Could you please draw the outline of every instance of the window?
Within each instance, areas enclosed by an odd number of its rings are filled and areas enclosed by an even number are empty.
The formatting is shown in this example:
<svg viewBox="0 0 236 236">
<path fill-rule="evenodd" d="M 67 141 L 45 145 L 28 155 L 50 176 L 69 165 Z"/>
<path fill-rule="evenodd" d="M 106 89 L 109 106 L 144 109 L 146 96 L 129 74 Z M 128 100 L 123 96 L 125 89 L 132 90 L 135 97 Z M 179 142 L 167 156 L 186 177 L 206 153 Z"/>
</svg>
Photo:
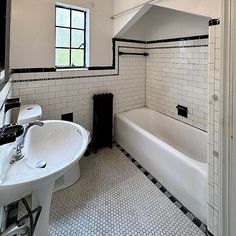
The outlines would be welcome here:
<svg viewBox="0 0 236 236">
<path fill-rule="evenodd" d="M 62 6 L 56 6 L 56 42 L 55 59 L 57 68 L 81 68 L 86 66 L 86 11 L 80 10 L 75 9 Z"/>
</svg>

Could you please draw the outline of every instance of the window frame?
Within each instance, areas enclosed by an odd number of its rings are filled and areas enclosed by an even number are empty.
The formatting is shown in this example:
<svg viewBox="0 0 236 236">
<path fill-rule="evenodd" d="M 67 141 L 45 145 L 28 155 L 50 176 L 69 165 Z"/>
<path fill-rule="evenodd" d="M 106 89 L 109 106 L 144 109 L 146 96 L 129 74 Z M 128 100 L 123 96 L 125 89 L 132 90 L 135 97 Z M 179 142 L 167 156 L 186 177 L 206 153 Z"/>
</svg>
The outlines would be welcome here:
<svg viewBox="0 0 236 236">
<path fill-rule="evenodd" d="M 85 10 L 79 9 L 75 7 L 71 6 L 67 6 L 57 5 L 55 7 L 55 67 L 58 69 L 70 69 L 83 68 L 87 68 L 86 62 L 87 52 L 87 11 Z M 56 44 L 56 32 L 57 28 L 65 29 L 69 29 L 70 31 L 70 43 L 69 47 L 57 47 Z M 65 9 L 70 11 L 70 25 L 69 27 L 65 26 L 57 26 L 56 17 L 57 17 L 56 12 L 58 8 L 60 8 Z M 68 66 L 60 66 L 56 65 L 56 53 L 57 49 L 69 49 L 69 61 L 70 65 Z M 72 27 L 72 11 L 82 12 L 84 15 L 84 28 L 80 28 Z M 78 48 L 74 47 L 72 47 L 72 30 L 76 30 L 83 31 L 84 33 L 84 43 L 80 45 Z M 83 65 L 81 66 L 74 66 L 72 65 L 71 56 L 73 48 L 75 50 L 82 50 L 84 53 L 83 61 Z M 85 47 L 81 48 L 82 45 Z"/>
</svg>

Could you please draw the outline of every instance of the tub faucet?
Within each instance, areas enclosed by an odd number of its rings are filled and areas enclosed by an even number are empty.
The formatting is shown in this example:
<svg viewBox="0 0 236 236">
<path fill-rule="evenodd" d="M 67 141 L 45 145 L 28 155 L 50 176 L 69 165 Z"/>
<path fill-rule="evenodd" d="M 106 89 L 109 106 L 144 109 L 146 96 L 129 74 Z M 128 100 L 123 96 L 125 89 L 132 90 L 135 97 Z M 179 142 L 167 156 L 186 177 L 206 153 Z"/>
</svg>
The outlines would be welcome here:
<svg viewBox="0 0 236 236">
<path fill-rule="evenodd" d="M 22 136 L 20 139 L 20 140 L 16 147 L 15 153 L 12 157 L 10 163 L 12 164 L 17 161 L 21 160 L 24 156 L 22 152 L 23 147 L 24 149 L 25 139 L 27 134 L 30 128 L 34 126 L 38 126 L 42 127 L 44 124 L 43 122 L 39 121 L 35 121 L 31 123 L 29 123 L 29 124 L 25 126 L 23 135 Z"/>
</svg>

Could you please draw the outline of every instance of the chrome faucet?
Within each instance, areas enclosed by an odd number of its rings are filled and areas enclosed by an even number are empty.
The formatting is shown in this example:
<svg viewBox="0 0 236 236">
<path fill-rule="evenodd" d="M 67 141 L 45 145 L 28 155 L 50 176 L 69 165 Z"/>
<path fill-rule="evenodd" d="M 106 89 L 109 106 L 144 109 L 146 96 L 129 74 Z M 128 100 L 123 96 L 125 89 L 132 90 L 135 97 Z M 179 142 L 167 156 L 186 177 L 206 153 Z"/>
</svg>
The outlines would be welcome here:
<svg viewBox="0 0 236 236">
<path fill-rule="evenodd" d="M 27 125 L 26 126 L 24 130 L 24 132 L 19 143 L 20 148 L 22 149 L 24 148 L 25 140 L 27 134 L 29 130 L 32 126 L 38 126 L 42 127 L 44 124 L 43 122 L 39 121 L 35 121 L 31 123 L 30 123 Z"/>
<path fill-rule="evenodd" d="M 17 161 L 21 160 L 24 156 L 23 152 L 22 154 L 22 149 L 24 148 L 25 140 L 27 134 L 30 128 L 34 126 L 38 126 L 42 127 L 44 124 L 43 122 L 39 121 L 35 121 L 31 123 L 30 123 L 25 126 L 24 131 L 22 137 L 21 137 L 19 142 L 16 147 L 15 153 L 14 154 L 11 158 L 10 163 L 12 164 L 16 162 Z"/>
</svg>

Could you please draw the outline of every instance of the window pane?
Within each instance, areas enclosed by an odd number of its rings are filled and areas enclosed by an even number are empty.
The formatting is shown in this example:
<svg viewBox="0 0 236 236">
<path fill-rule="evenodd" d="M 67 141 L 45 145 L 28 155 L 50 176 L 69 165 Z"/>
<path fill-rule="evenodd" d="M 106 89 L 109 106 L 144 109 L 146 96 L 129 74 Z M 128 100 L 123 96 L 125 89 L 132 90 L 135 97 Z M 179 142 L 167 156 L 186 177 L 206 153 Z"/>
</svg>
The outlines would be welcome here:
<svg viewBox="0 0 236 236">
<path fill-rule="evenodd" d="M 56 66 L 70 66 L 69 57 L 70 52 L 69 49 L 56 49 Z"/>
<path fill-rule="evenodd" d="M 75 28 L 79 28 L 84 29 L 84 13 L 82 12 L 76 11 L 72 11 L 72 27 Z"/>
<path fill-rule="evenodd" d="M 72 30 L 72 47 L 79 48 L 82 43 L 84 43 L 84 31 L 80 30 Z"/>
<path fill-rule="evenodd" d="M 60 28 L 56 28 L 56 47 L 70 47 L 70 30 L 68 29 Z"/>
<path fill-rule="evenodd" d="M 70 27 L 70 10 L 57 7 L 56 10 L 56 24 L 57 26 L 61 26 Z"/>
<path fill-rule="evenodd" d="M 72 65 L 75 66 L 84 66 L 84 52 L 85 51 L 81 50 L 72 49 L 71 54 Z"/>
</svg>

